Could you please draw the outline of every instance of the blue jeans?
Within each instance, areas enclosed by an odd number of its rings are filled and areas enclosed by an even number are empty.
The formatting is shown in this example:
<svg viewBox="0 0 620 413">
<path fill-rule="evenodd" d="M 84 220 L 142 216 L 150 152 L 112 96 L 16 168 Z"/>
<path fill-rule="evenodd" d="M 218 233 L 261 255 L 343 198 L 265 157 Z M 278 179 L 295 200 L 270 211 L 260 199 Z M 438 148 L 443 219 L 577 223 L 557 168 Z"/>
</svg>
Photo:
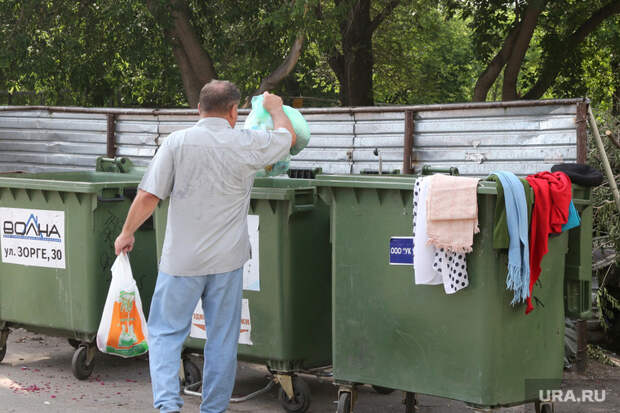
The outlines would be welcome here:
<svg viewBox="0 0 620 413">
<path fill-rule="evenodd" d="M 179 387 L 179 372 L 183 342 L 189 334 L 193 312 L 199 299 L 202 299 L 207 335 L 204 351 L 204 359 L 201 413 L 222 413 L 226 411 L 233 390 L 236 371 L 237 343 L 239 339 L 240 329 L 243 271 L 242 267 L 232 272 L 199 276 L 173 276 L 159 272 L 150 310 L 148 325 L 149 353 L 149 362 L 155 408 L 163 412 L 179 411 L 183 404 Z"/>
</svg>

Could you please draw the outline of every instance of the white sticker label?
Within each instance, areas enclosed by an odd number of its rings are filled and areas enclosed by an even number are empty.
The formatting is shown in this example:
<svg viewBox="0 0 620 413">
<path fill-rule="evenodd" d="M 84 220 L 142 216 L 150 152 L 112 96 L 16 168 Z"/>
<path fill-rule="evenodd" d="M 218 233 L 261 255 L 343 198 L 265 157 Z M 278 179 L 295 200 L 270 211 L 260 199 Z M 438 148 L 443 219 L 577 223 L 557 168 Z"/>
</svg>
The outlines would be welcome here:
<svg viewBox="0 0 620 413">
<path fill-rule="evenodd" d="M 260 291 L 259 262 L 259 215 L 248 215 L 248 230 L 251 249 L 251 257 L 249 261 L 245 263 L 243 273 L 243 290 Z"/>
<path fill-rule="evenodd" d="M 204 313 L 202 307 L 202 300 L 199 300 L 193 314 L 190 333 L 190 337 L 207 340 Z M 239 344 L 253 345 L 251 338 L 251 323 L 248 299 L 242 298 L 242 308 L 240 330 Z"/>
<path fill-rule="evenodd" d="M 30 266 L 48 267 L 65 269 L 65 220 L 64 211 L 41 210 L 16 208 L 0 208 L 0 219 L 2 223 L 0 237 L 0 242 L 2 262 Z"/>
</svg>

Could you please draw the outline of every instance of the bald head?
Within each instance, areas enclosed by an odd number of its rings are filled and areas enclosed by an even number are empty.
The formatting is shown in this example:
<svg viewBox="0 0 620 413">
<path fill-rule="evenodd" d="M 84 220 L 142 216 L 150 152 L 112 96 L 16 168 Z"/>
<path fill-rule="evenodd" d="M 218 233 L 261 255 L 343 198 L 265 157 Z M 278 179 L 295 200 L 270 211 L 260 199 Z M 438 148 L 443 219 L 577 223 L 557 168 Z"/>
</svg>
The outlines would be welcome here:
<svg viewBox="0 0 620 413">
<path fill-rule="evenodd" d="M 221 80 L 212 80 L 204 85 L 201 90 L 199 100 L 201 113 L 227 113 L 234 105 L 238 105 L 240 101 L 240 93 L 237 87 L 232 82 Z"/>
</svg>

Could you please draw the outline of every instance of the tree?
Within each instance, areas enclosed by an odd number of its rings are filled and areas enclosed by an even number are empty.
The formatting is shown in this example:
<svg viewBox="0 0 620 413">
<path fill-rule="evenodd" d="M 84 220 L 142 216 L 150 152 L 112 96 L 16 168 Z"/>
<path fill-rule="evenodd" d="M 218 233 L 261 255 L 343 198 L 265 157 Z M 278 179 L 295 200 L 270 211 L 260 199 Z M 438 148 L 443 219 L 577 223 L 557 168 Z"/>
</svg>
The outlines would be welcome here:
<svg viewBox="0 0 620 413">
<path fill-rule="evenodd" d="M 338 79 L 341 103 L 346 106 L 368 106 L 374 104 L 373 89 L 373 35 L 379 27 L 400 3 L 400 0 L 381 1 L 363 0 L 335 0 L 325 3 L 318 0 L 314 8 L 319 27 L 318 40 L 322 50 L 327 56 L 329 65 Z"/>
<path fill-rule="evenodd" d="M 598 28 L 604 20 L 620 12 L 620 0 L 605 1 L 563 0 L 531 0 L 527 1 L 477 0 L 469 0 L 462 2 L 451 2 L 452 7 L 461 10 L 466 18 L 470 18 L 479 59 L 489 62 L 475 84 L 473 101 L 485 101 L 489 90 L 503 71 L 502 100 L 512 100 L 521 98 L 538 99 L 549 89 L 586 38 Z M 527 90 L 520 90 L 518 82 L 531 43 L 538 31 L 540 35 L 540 46 L 542 57 L 536 70 L 536 78 Z"/>
<path fill-rule="evenodd" d="M 147 0 L 148 8 L 158 22 L 167 41 L 171 46 L 183 80 L 184 88 L 190 107 L 197 106 L 200 88 L 210 80 L 218 77 L 218 66 L 224 66 L 223 71 L 227 72 L 224 62 L 232 57 L 250 63 L 244 54 L 255 55 L 252 44 L 265 51 L 270 49 L 269 42 L 277 52 L 281 50 L 279 40 L 291 36 L 292 21 L 302 28 L 294 33 L 294 37 L 285 56 L 274 59 L 274 53 L 263 53 L 272 57 L 271 61 L 282 61 L 271 73 L 263 74 L 259 85 L 255 86 L 257 90 L 250 91 L 250 96 L 275 87 L 293 70 L 300 56 L 305 38 L 302 22 L 304 2 L 296 1 L 283 4 L 275 1 L 209 2 L 182 0 Z M 215 59 L 211 56 L 221 56 L 223 60 Z M 255 28 L 261 28 L 263 32 L 257 32 Z M 254 38 L 247 38 L 252 34 L 256 34 Z"/>
<path fill-rule="evenodd" d="M 182 101 L 182 95 L 176 86 L 180 80 L 177 74 L 171 52 L 156 31 L 153 20 L 140 2 L 119 2 L 108 0 L 89 2 L 62 0 L 0 0 L 0 89 L 11 92 L 30 91 L 37 93 L 35 103 L 92 106 L 116 105 L 121 106 L 178 106 Z"/>
</svg>

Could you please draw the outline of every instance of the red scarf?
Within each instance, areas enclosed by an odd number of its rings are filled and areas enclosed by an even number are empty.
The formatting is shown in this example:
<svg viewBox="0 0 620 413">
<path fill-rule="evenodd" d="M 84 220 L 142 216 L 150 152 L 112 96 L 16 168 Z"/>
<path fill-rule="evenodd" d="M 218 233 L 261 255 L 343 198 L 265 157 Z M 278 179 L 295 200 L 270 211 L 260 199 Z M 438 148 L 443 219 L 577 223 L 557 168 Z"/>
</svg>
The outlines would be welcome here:
<svg viewBox="0 0 620 413">
<path fill-rule="evenodd" d="M 526 315 L 533 310 L 532 299 L 533 287 L 540 275 L 542 258 L 548 251 L 548 236 L 552 233 L 561 233 L 561 227 L 568 221 L 569 207 L 571 199 L 571 181 L 565 173 L 561 172 L 550 173 L 545 171 L 527 177 L 526 179 L 533 189 L 535 198 L 531 221 L 530 242 L 530 278 L 529 295 L 527 302 Z"/>
</svg>

